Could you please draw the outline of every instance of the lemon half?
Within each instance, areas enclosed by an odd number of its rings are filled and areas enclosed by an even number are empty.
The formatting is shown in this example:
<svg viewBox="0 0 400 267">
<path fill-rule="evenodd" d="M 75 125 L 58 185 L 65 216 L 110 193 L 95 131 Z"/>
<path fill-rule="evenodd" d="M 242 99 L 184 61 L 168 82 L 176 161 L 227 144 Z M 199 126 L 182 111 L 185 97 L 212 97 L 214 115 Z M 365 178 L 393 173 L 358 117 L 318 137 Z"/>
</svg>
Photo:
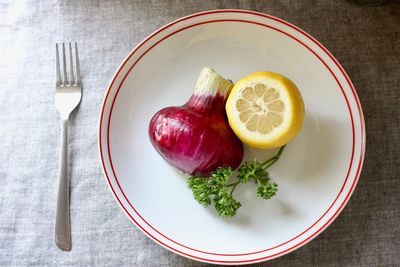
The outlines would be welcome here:
<svg viewBox="0 0 400 267">
<path fill-rule="evenodd" d="M 300 131 L 302 127 L 304 118 L 304 105 L 303 100 L 299 91 L 295 84 L 287 78 L 279 74 L 271 72 L 256 72 L 245 77 L 240 80 L 234 85 L 226 103 L 226 110 L 229 123 L 232 129 L 242 142 L 254 147 L 264 149 L 281 147 L 286 144 L 296 136 Z"/>
</svg>

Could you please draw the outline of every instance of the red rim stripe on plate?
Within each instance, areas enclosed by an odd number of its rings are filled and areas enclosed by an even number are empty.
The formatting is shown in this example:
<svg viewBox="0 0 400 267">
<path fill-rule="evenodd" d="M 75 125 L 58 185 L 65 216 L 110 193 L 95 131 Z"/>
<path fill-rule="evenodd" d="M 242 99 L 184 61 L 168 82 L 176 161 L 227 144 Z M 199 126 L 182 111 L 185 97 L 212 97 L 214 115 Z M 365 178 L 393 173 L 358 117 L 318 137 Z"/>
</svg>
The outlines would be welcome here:
<svg viewBox="0 0 400 267">
<path fill-rule="evenodd" d="M 112 164 L 109 142 L 109 129 L 112 111 L 116 99 L 120 88 L 126 77 L 132 69 L 143 56 L 155 46 L 162 41 L 175 34 L 185 29 L 208 23 L 217 22 L 227 22 L 225 21 L 250 23 L 266 27 L 280 32 L 290 37 L 300 43 L 315 55 L 327 68 L 333 76 L 340 87 L 345 98 L 349 109 L 353 133 L 353 143 L 351 161 L 353 160 L 354 152 L 354 125 L 352 113 L 349 104 L 348 100 L 340 83 L 332 71 L 322 59 L 310 48 L 298 39 L 283 31 L 266 24 L 251 21 L 241 20 L 228 20 L 219 20 L 207 21 L 191 25 L 180 29 L 164 37 L 149 48 L 141 55 L 131 67 L 123 79 L 114 97 L 110 112 L 107 131 L 107 135 L 108 151 L 112 170 L 116 181 L 125 199 L 138 216 L 151 228 L 160 235 L 172 242 L 185 248 L 206 254 L 221 256 L 242 256 L 264 252 L 286 244 L 301 236 L 322 219 L 335 203 L 337 199 L 342 192 L 348 178 L 349 172 L 351 168 L 351 164 L 346 176 L 346 179 L 338 195 L 332 204 L 324 214 L 313 225 L 297 236 L 275 247 L 256 252 L 237 254 L 223 254 L 206 252 L 194 249 L 183 245 L 165 236 L 147 223 L 131 204 L 120 186 Z M 215 13 L 227 12 L 244 13 L 266 17 L 275 20 L 291 27 L 303 34 L 323 49 L 339 68 L 349 84 L 353 92 L 360 114 L 360 120 L 362 128 L 362 140 L 364 140 L 363 121 L 361 117 L 361 108 L 353 87 L 347 76 L 337 62 L 316 40 L 312 39 L 304 32 L 291 25 L 276 18 L 263 14 L 247 11 L 233 10 L 227 11 L 221 10 L 213 11 L 196 14 L 186 17 L 167 25 L 154 33 L 147 38 L 131 52 L 119 69 L 108 89 L 108 91 L 103 104 L 102 113 L 100 121 L 100 141 L 101 143 L 101 127 L 103 120 L 105 104 L 113 84 L 116 78 L 125 64 L 134 53 L 144 44 L 157 34 L 162 31 L 183 20 L 198 16 Z M 286 250 L 273 255 L 257 259 L 240 261 L 218 261 L 196 257 L 177 250 L 166 245 L 146 231 L 128 212 L 119 199 L 112 185 L 104 166 L 105 166 L 102 148 L 100 143 L 100 151 L 104 171 L 107 177 L 108 182 L 116 198 L 127 214 L 135 223 L 140 229 L 157 242 L 170 249 L 181 254 L 201 260 L 205 261 L 230 263 L 249 262 L 253 262 L 277 256 L 290 251 L 306 242 L 328 226 L 328 225 L 336 216 L 340 212 L 353 190 L 359 175 L 364 151 L 364 142 L 363 142 L 360 161 L 355 178 L 348 194 L 342 204 L 333 216 L 319 229 L 316 232 L 300 243 Z"/>
</svg>

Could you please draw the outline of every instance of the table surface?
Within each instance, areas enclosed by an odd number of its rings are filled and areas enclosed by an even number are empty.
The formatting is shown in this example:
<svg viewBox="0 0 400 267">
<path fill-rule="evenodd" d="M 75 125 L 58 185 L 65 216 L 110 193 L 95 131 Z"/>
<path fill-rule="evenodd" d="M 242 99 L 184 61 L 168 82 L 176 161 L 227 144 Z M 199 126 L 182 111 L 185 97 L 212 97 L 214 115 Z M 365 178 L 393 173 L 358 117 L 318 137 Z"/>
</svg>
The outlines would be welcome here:
<svg viewBox="0 0 400 267">
<path fill-rule="evenodd" d="M 360 180 L 352 198 L 342 213 L 328 229 L 307 245 L 285 256 L 259 265 L 278 266 L 355 266 L 400 265 L 400 128 L 400 2 L 390 1 L 380 7 L 358 7 L 344 0 L 332 1 L 188 1 L 53 1 L 6 1 L 0 1 L 0 195 L 0 266 L 38 265 L 121 266 L 202 266 L 206 265 L 176 255 L 157 245 L 143 234 L 129 221 L 115 201 L 103 177 L 99 160 L 97 144 L 97 130 L 100 106 L 107 86 L 117 67 L 133 47 L 157 28 L 177 18 L 200 11 L 223 8 L 236 8 L 253 10 L 277 16 L 299 26 L 324 44 L 340 62 L 354 83 L 363 106 L 367 131 L 366 157 Z M 75 41 L 79 43 L 84 94 L 80 106 L 71 116 L 70 133 L 72 251 L 62 252 L 54 245 L 54 223 L 56 202 L 60 119 L 54 105 L 54 42 Z"/>
</svg>

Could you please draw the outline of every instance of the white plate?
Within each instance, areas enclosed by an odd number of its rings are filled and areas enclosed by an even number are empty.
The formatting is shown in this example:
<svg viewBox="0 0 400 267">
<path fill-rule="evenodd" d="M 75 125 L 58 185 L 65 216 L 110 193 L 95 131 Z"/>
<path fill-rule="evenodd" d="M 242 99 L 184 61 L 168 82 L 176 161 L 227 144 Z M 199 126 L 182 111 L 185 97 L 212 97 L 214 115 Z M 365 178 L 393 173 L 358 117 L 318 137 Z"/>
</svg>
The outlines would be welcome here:
<svg viewBox="0 0 400 267">
<path fill-rule="evenodd" d="M 268 260 L 285 254 L 307 243 L 326 228 L 338 215 L 351 196 L 361 171 L 365 148 L 365 131 L 362 110 L 353 85 L 339 63 L 320 43 L 302 30 L 280 19 L 265 14 L 240 10 L 216 10 L 191 15 L 175 21 L 159 29 L 134 48 L 118 69 L 107 91 L 100 116 L 99 135 L 99 146 L 104 174 L 117 201 L 127 215 L 143 232 L 160 245 L 182 256 L 205 262 L 223 264 L 244 264 Z M 184 104 L 191 94 L 200 71 L 203 66 L 213 67 L 223 76 L 235 81 L 254 71 L 266 70 L 280 73 L 288 77 L 297 84 L 304 98 L 306 110 L 305 123 L 301 133 L 288 145 L 279 162 L 269 170 L 280 187 L 277 196 L 267 202 L 258 198 L 252 185 L 242 186 L 235 194 L 243 205 L 234 219 L 220 219 L 211 208 L 203 208 L 193 198 L 186 184 L 186 177 L 164 162 L 150 144 L 147 131 L 150 118 L 158 110 L 167 106 Z M 246 159 L 256 157 L 262 160 L 275 151 L 261 152 L 246 148 Z"/>
</svg>

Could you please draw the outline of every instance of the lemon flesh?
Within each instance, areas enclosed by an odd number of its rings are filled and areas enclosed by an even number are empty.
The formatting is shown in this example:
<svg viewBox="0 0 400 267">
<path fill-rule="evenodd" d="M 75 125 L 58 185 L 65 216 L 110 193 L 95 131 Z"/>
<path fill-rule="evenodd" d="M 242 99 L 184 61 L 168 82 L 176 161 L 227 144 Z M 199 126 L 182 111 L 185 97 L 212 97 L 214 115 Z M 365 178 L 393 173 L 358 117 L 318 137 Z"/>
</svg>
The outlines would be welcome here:
<svg viewBox="0 0 400 267">
<path fill-rule="evenodd" d="M 303 100 L 299 91 L 295 84 L 287 78 L 279 74 L 271 72 L 256 72 L 245 77 L 238 81 L 234 86 L 227 100 L 226 106 L 226 110 L 229 123 L 232 129 L 241 141 L 253 147 L 265 149 L 281 147 L 291 141 L 300 131 L 302 127 L 304 118 L 304 105 Z"/>
</svg>

